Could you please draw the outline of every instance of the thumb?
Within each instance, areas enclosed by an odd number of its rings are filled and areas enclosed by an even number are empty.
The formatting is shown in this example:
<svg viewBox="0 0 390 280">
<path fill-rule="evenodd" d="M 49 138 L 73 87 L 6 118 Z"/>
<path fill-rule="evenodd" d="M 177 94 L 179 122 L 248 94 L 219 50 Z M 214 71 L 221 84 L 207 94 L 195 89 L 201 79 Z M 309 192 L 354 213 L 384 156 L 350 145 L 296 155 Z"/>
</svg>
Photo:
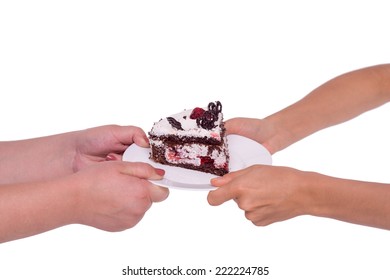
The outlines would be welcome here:
<svg viewBox="0 0 390 280">
<path fill-rule="evenodd" d="M 169 189 L 164 187 L 159 186 L 152 184 L 149 187 L 149 191 L 151 199 L 154 202 L 160 202 L 164 200 L 168 197 L 169 193 Z"/>
<path fill-rule="evenodd" d="M 162 169 L 155 168 L 149 164 L 140 162 L 120 162 L 123 164 L 121 169 L 120 172 L 127 175 L 133 176 L 144 179 L 155 180 L 161 180 L 163 177 L 165 173 L 166 172 Z"/>
</svg>

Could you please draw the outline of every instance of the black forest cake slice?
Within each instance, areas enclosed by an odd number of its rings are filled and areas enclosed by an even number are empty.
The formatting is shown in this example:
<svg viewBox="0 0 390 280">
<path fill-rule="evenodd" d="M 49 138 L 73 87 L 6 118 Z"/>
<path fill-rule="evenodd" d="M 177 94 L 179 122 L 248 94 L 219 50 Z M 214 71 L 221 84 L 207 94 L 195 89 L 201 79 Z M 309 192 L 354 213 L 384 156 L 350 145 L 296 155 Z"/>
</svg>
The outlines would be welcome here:
<svg viewBox="0 0 390 280">
<path fill-rule="evenodd" d="M 191 110 L 185 110 L 156 122 L 149 133 L 151 149 L 150 158 L 156 162 L 163 164 L 185 168 L 213 174 L 221 176 L 229 172 L 229 157 L 221 104 L 218 100 L 217 102 L 210 102 L 207 108 L 201 108 L 197 107 Z"/>
</svg>

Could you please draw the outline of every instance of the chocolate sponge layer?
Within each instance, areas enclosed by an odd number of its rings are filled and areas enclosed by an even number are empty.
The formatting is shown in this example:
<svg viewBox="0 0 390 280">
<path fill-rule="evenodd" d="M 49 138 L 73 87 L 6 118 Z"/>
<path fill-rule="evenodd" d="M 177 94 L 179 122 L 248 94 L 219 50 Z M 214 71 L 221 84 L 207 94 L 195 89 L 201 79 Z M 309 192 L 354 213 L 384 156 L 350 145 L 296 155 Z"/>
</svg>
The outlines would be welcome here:
<svg viewBox="0 0 390 280">
<path fill-rule="evenodd" d="M 181 164 L 179 163 L 173 164 L 167 161 L 165 157 L 165 147 L 163 146 L 158 146 L 152 145 L 151 147 L 151 151 L 150 158 L 156 162 L 167 165 L 172 166 L 180 167 L 193 170 L 204 172 L 220 176 L 222 176 L 229 172 L 228 171 L 227 168 L 219 168 L 215 167 L 213 163 L 206 162 L 206 163 L 199 165 L 201 166 L 196 166 L 189 164 Z M 220 149 L 219 145 L 215 148 Z"/>
</svg>

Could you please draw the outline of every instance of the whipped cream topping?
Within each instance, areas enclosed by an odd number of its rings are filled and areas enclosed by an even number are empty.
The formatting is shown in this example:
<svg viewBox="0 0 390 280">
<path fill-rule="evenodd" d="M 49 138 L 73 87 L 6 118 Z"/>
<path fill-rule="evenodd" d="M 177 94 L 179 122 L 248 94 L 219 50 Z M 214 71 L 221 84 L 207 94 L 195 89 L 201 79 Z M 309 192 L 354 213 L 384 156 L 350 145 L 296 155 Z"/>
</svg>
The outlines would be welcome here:
<svg viewBox="0 0 390 280">
<path fill-rule="evenodd" d="M 160 136 L 170 134 L 174 134 L 180 137 L 184 136 L 191 137 L 196 137 L 200 138 L 204 137 L 208 137 L 216 139 L 220 141 L 221 140 L 220 136 L 221 130 L 220 125 L 222 121 L 222 113 L 218 113 L 218 118 L 215 122 L 216 127 L 209 130 L 197 126 L 196 119 L 191 119 L 190 117 L 192 110 L 190 110 L 185 110 L 179 113 L 170 116 L 180 123 L 183 130 L 176 129 L 168 122 L 167 118 L 162 119 L 158 122 L 155 123 L 150 132 L 151 135 Z M 208 108 L 203 108 L 206 110 Z"/>
</svg>

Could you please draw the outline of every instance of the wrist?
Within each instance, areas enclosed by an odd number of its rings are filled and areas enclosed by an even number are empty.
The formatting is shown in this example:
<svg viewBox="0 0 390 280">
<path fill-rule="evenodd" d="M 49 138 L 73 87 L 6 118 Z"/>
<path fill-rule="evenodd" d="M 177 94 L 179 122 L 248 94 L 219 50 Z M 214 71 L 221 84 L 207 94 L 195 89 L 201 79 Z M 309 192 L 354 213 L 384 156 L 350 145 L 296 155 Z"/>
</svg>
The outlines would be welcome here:
<svg viewBox="0 0 390 280">
<path fill-rule="evenodd" d="M 339 202 L 336 193 L 339 188 L 339 179 L 331 177 L 318 173 L 310 172 L 305 181 L 303 186 L 306 194 L 305 211 L 306 214 L 319 217 L 332 217 L 332 213 L 338 209 L 343 203 L 339 204 Z"/>
<path fill-rule="evenodd" d="M 304 172 L 305 174 L 299 181 L 299 187 L 300 189 L 298 193 L 300 193 L 302 198 L 300 205 L 302 206 L 301 211 L 302 209 L 302 215 L 306 215 L 319 216 L 322 210 L 321 196 L 319 194 L 318 189 L 322 187 L 319 186 L 321 179 L 320 174 L 313 172 Z"/>
<path fill-rule="evenodd" d="M 77 223 L 77 219 L 79 212 L 78 199 L 79 195 L 78 186 L 74 184 L 74 180 L 71 179 L 72 175 L 67 176 L 47 182 L 46 192 L 51 193 L 53 197 L 50 199 L 53 201 L 52 210 L 54 218 L 60 223 L 56 226 L 62 226 Z M 52 191 L 49 190 L 52 189 Z"/>
<path fill-rule="evenodd" d="M 65 224 L 83 224 L 83 216 L 85 212 L 83 199 L 85 191 L 83 184 L 83 180 L 81 178 L 77 178 L 79 174 L 75 173 L 64 177 L 58 180 L 58 186 L 59 190 L 58 192 L 59 196 L 62 196 L 62 207 L 66 212 L 62 217 Z"/>
</svg>

